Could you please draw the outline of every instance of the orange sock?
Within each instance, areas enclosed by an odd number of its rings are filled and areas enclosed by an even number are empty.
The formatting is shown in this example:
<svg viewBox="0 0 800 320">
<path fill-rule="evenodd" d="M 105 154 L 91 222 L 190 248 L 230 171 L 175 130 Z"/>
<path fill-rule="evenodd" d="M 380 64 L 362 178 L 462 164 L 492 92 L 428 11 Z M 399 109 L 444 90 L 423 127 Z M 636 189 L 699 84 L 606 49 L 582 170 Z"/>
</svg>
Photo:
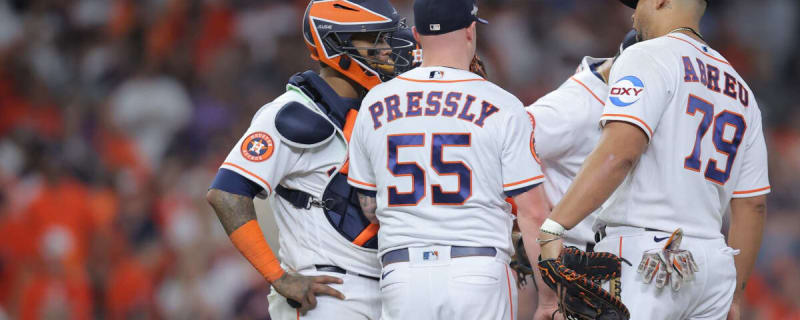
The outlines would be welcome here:
<svg viewBox="0 0 800 320">
<path fill-rule="evenodd" d="M 273 253 L 265 239 L 263 234 L 256 220 L 251 220 L 230 233 L 230 238 L 233 244 L 252 265 L 271 283 L 280 278 L 286 272 L 281 268 L 280 263 Z"/>
</svg>

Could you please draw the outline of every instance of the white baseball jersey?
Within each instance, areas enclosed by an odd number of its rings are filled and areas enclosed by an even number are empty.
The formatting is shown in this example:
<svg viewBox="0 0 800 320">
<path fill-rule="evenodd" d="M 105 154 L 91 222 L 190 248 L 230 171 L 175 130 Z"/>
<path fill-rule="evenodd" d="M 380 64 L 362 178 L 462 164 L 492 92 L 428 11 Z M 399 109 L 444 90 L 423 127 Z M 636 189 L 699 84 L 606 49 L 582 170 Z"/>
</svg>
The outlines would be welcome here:
<svg viewBox="0 0 800 320">
<path fill-rule="evenodd" d="M 307 149 L 292 147 L 282 141 L 274 124 L 277 111 L 287 103 L 294 101 L 320 112 L 312 100 L 298 89 L 290 85 L 288 91 L 271 102 L 265 105 L 256 113 L 247 131 L 230 153 L 221 167 L 236 172 L 261 186 L 269 195 L 278 184 L 291 189 L 305 191 L 320 200 L 329 180 L 342 168 L 347 156 L 347 142 L 339 129 L 332 140 L 321 146 Z M 282 197 L 270 197 L 270 204 L 274 212 L 280 235 L 279 257 L 285 269 L 297 271 L 310 270 L 315 272 L 314 265 L 334 265 L 356 273 L 376 277 L 380 275 L 380 266 L 376 256 L 376 250 L 357 246 L 340 235 L 328 221 L 322 209 L 313 206 L 309 210 L 296 208 Z"/>
<path fill-rule="evenodd" d="M 551 204 L 555 205 L 561 200 L 583 164 L 585 159 L 594 149 L 602 133 L 602 129 L 598 124 L 608 92 L 608 86 L 591 70 L 591 65 L 602 63 L 607 59 L 585 57 L 581 64 L 580 71 L 565 82 L 557 89 L 541 98 L 526 108 L 533 118 L 536 141 L 535 148 L 546 179 L 543 184 L 546 195 Z M 596 214 L 592 214 L 564 234 L 565 245 L 573 245 L 585 250 L 586 243 L 594 243 L 594 233 L 592 229 Z"/>
<path fill-rule="evenodd" d="M 686 235 L 707 238 L 720 237 L 722 217 L 732 197 L 749 197 L 766 194 L 770 191 L 767 173 L 767 157 L 760 112 L 753 92 L 725 58 L 707 45 L 680 33 L 672 33 L 665 36 L 631 46 L 621 55 L 613 66 L 610 78 L 611 87 L 601 122 L 622 121 L 638 126 L 651 141 L 638 162 L 601 212 L 600 219 L 610 225 L 623 225 L 668 230 L 682 227 Z"/>
<path fill-rule="evenodd" d="M 521 102 L 508 92 L 468 71 L 443 67 L 419 67 L 372 89 L 364 99 L 351 137 L 349 183 L 355 187 L 375 191 L 378 205 L 377 215 L 381 225 L 379 233 L 379 254 L 399 248 L 439 245 L 494 247 L 510 255 L 513 251 L 510 239 L 512 217 L 504 193 L 541 183 L 544 177 L 534 157 L 532 127 Z"/>
</svg>

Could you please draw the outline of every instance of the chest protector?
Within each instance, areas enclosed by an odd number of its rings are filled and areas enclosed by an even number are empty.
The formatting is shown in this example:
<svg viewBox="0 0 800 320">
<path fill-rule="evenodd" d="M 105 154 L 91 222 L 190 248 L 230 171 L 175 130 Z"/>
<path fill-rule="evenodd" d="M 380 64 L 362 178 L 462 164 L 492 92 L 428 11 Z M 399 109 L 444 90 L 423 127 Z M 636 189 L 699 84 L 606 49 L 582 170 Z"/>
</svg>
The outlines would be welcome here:
<svg viewBox="0 0 800 320">
<path fill-rule="evenodd" d="M 323 145 L 333 139 L 337 132 L 336 127 L 348 140 L 361 100 L 343 98 L 337 95 L 329 85 L 313 71 L 307 71 L 290 77 L 289 84 L 299 89 L 316 104 L 321 114 L 298 102 L 292 102 L 283 106 L 276 116 L 275 125 L 283 141 L 292 146 L 302 148 L 313 148 Z M 297 208 L 309 210 L 313 207 L 318 207 L 323 210 L 328 221 L 345 239 L 361 247 L 377 249 L 377 234 L 378 226 L 369 222 L 362 212 L 358 199 L 357 191 L 347 183 L 347 164 L 337 172 L 327 172 L 333 175 L 325 189 L 320 200 L 305 191 L 290 189 L 279 184 L 275 189 L 276 193 Z"/>
</svg>

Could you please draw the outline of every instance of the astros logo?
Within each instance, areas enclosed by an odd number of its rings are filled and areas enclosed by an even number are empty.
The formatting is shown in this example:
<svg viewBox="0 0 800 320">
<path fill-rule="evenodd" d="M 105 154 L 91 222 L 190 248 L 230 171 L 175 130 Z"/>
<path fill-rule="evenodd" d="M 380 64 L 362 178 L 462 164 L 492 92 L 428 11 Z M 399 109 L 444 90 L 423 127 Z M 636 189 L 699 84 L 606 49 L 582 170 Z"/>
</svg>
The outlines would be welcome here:
<svg viewBox="0 0 800 320">
<path fill-rule="evenodd" d="M 241 153 L 244 158 L 250 161 L 259 162 L 266 160 L 272 155 L 275 146 L 271 137 L 266 132 L 254 132 L 245 138 L 241 146 Z"/>
<path fill-rule="evenodd" d="M 530 149 L 533 156 L 537 163 L 541 164 L 541 162 L 536 152 L 535 147 L 535 134 L 533 133 L 531 134 L 530 145 Z"/>
<path fill-rule="evenodd" d="M 530 149 L 533 156 L 537 163 L 541 164 L 541 161 L 538 156 L 535 149 L 535 132 L 532 132 L 530 140 Z M 534 130 L 535 131 L 536 124 L 535 119 L 532 113 L 528 112 L 527 112 L 531 123 Z"/>
<path fill-rule="evenodd" d="M 638 77 L 632 76 L 628 76 L 619 80 L 611 89 L 609 96 L 609 100 L 615 105 L 619 107 L 625 107 L 636 103 L 640 98 L 645 89 L 644 84 Z"/>
</svg>

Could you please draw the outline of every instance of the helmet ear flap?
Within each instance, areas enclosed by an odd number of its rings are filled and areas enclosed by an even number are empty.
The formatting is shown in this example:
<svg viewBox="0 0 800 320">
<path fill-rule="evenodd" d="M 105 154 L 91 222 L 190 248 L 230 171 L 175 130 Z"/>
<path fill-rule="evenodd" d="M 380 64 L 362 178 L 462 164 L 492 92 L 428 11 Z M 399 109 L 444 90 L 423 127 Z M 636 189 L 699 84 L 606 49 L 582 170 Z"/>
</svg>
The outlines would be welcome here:
<svg viewBox="0 0 800 320">
<path fill-rule="evenodd" d="M 352 61 L 348 55 L 342 55 L 339 60 L 338 64 L 340 68 L 341 68 L 344 70 L 348 70 L 350 66 Z"/>
</svg>

